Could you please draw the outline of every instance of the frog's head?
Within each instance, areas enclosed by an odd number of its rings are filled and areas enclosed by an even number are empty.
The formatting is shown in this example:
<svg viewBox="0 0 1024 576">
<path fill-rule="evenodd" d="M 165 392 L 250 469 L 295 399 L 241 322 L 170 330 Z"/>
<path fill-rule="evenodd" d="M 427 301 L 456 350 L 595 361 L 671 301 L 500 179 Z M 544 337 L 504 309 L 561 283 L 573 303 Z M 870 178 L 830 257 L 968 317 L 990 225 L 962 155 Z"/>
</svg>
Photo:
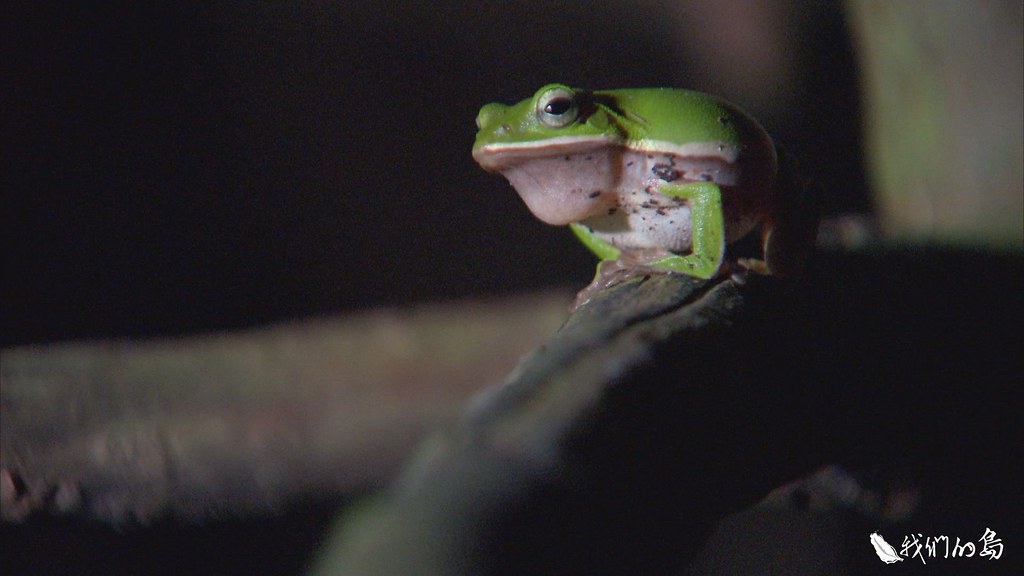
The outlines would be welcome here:
<svg viewBox="0 0 1024 576">
<path fill-rule="evenodd" d="M 609 191 L 613 190 L 619 173 L 617 151 L 624 137 L 611 118 L 612 112 L 594 100 L 592 93 L 559 84 L 550 84 L 543 87 L 531 98 L 510 106 L 492 103 L 483 107 L 477 117 L 478 130 L 472 156 L 486 170 L 503 174 L 518 192 L 532 212 L 541 220 L 550 224 L 562 225 L 608 211 L 616 200 Z"/>
<path fill-rule="evenodd" d="M 485 105 L 480 111 L 476 120 L 478 130 L 472 154 L 475 160 L 488 171 L 497 172 L 529 160 L 584 153 L 623 141 L 623 135 L 611 120 L 606 110 L 596 105 L 591 92 L 573 88 L 560 84 L 548 84 L 537 91 L 533 97 L 512 105 L 493 103 Z"/>
</svg>

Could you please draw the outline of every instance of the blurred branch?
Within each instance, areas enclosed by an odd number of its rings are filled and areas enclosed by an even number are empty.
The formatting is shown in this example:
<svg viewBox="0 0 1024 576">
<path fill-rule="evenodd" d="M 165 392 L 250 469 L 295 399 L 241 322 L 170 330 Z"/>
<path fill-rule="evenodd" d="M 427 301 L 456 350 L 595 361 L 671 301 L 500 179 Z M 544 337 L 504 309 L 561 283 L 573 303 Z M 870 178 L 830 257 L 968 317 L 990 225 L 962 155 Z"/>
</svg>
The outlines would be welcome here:
<svg viewBox="0 0 1024 576">
<path fill-rule="evenodd" d="M 1024 111 L 1024 34 L 1020 1 L 965 2 L 954 0 L 935 0 L 927 2 L 894 2 L 883 0 L 850 0 L 846 6 L 860 55 L 866 121 L 866 151 L 872 168 L 878 213 L 889 234 L 906 239 L 969 243 L 1020 249 L 1024 238 Z"/>
<path fill-rule="evenodd" d="M 563 321 L 568 294 L 546 294 L 494 302 L 425 307 L 406 312 L 380 311 L 346 318 L 284 325 L 251 332 L 157 341 L 79 343 L 3 350 L 0 401 L 0 493 L 4 520 L 19 520 L 36 509 L 114 521 L 147 520 L 168 513 L 191 519 L 267 511 L 300 498 L 339 498 L 381 486 L 426 431 L 454 418 L 467 397 L 501 376 Z"/>
</svg>

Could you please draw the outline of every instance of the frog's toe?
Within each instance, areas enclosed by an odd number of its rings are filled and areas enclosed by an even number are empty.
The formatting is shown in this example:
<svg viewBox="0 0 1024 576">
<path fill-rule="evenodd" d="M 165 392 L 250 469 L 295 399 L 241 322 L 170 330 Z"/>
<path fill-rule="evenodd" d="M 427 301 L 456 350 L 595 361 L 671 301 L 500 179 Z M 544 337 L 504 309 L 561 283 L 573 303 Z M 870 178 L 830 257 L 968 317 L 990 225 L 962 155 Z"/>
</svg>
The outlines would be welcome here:
<svg viewBox="0 0 1024 576">
<path fill-rule="evenodd" d="M 735 262 L 742 272 L 745 272 L 768 276 L 773 274 L 764 260 L 753 258 L 738 258 Z"/>
</svg>

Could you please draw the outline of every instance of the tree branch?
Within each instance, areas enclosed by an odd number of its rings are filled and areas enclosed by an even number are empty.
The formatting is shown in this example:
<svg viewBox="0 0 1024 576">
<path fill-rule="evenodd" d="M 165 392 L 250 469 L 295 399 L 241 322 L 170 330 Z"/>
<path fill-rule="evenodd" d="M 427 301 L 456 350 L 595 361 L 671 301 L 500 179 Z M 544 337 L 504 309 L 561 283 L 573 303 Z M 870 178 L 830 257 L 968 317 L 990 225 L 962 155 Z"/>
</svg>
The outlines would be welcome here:
<svg viewBox="0 0 1024 576">
<path fill-rule="evenodd" d="M 291 324 L 241 334 L 221 334 L 176 340 L 82 343 L 3 350 L 0 401 L 0 483 L 3 519 L 16 522 L 35 510 L 74 514 L 113 522 L 144 521 L 169 514 L 192 520 L 269 511 L 297 499 L 347 497 L 383 485 L 425 432 L 455 417 L 466 398 L 490 382 L 497 381 L 525 353 L 539 343 L 564 320 L 567 294 L 542 294 L 500 302 L 424 307 L 411 312 L 379 311 L 345 319 Z"/>
<path fill-rule="evenodd" d="M 430 574 L 483 573 L 497 564 L 510 573 L 559 573 L 559 569 L 590 574 L 610 560 L 594 546 L 572 547 L 584 535 L 602 540 L 628 534 L 627 542 L 642 542 L 638 529 L 663 548 L 667 533 L 677 545 L 670 554 L 677 560 L 686 559 L 725 513 L 745 507 L 779 484 L 807 472 L 822 460 L 787 457 L 793 443 L 765 443 L 755 430 L 773 428 L 751 411 L 773 409 L 769 404 L 752 403 L 762 392 L 736 375 L 751 359 L 738 342 L 748 331 L 742 327 L 758 315 L 767 279 L 753 279 L 745 286 L 729 280 L 715 284 L 679 275 L 658 275 L 605 290 L 579 309 L 550 343 L 523 362 L 502 386 L 479 398 L 460 426 L 437 435 L 421 451 L 389 497 L 351 517 L 319 570 L 326 574 Z M 514 526 L 520 534 L 542 534 L 551 541 L 511 544 L 500 526 Z M 667 507 L 673 517 L 656 530 L 647 520 L 661 516 Z M 742 452 L 744 459 L 709 457 L 713 454 Z M 656 566 L 666 559 L 657 553 L 645 557 Z M 523 545 L 530 553 L 509 552 Z M 755 458 L 752 442 L 763 452 Z M 575 532 L 558 535 L 563 526 Z M 563 502 L 549 510 L 545 503 Z M 708 429 L 709 421 L 724 425 Z M 646 555 L 631 553 L 633 561 Z"/>
<path fill-rule="evenodd" d="M 1022 308 L 1011 287 L 1019 286 L 1020 258 L 937 251 L 825 255 L 794 294 L 778 295 L 770 278 L 741 285 L 729 280 L 711 286 L 683 276 L 658 276 L 605 290 L 579 309 L 547 345 L 523 362 L 502 385 L 478 397 L 461 422 L 428 439 L 389 493 L 348 513 L 317 564 L 316 574 L 669 573 L 687 568 L 720 520 L 763 499 L 772 489 L 830 465 L 822 480 L 813 478 L 802 485 L 833 485 L 845 493 L 837 499 L 856 531 L 849 539 L 821 536 L 846 548 L 869 522 L 874 528 L 907 519 L 919 496 L 939 534 L 959 530 L 973 537 L 979 523 L 1001 524 L 1017 483 L 1006 479 L 1006 454 L 991 438 L 1017 438 L 1006 395 L 1022 369 L 1015 332 Z M 758 543 L 770 537 L 803 550 L 815 547 L 793 539 L 808 489 L 782 491 L 793 506 L 773 533 L 765 533 L 764 515 L 746 515 L 761 526 L 747 529 L 747 537 Z M 822 550 L 815 558 L 793 554 L 778 559 L 770 545 L 756 548 L 749 561 L 793 567 L 798 556 L 827 573 L 839 562 L 877 561 L 869 552 L 842 560 L 841 550 Z M 933 294 L 959 294 L 958 308 L 933 305 Z M 728 564 L 705 551 L 703 566 Z M 838 530 L 837 521 L 820 522 L 814 530 Z M 729 534 L 716 541 L 735 543 Z"/>
</svg>

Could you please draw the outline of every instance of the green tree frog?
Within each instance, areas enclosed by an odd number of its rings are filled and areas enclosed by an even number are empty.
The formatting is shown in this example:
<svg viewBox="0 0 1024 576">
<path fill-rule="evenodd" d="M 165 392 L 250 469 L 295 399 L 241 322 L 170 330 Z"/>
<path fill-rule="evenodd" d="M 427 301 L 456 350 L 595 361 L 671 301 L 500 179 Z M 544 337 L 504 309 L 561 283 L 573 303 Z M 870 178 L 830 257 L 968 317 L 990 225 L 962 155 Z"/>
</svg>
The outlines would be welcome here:
<svg viewBox="0 0 1024 576">
<path fill-rule="evenodd" d="M 739 259 L 740 267 L 764 274 L 787 275 L 797 272 L 813 240 L 817 225 L 816 203 L 808 202 L 762 127 L 737 107 L 715 96 L 689 90 L 653 88 L 588 91 L 551 83 L 538 90 L 533 97 L 510 106 L 496 103 L 486 104 L 478 113 L 473 158 L 487 171 L 503 173 L 537 218 L 552 225 L 569 225 L 582 242 L 603 261 L 627 260 L 629 265 L 711 279 L 723 270 L 726 246 L 761 224 L 764 260 Z"/>
</svg>

